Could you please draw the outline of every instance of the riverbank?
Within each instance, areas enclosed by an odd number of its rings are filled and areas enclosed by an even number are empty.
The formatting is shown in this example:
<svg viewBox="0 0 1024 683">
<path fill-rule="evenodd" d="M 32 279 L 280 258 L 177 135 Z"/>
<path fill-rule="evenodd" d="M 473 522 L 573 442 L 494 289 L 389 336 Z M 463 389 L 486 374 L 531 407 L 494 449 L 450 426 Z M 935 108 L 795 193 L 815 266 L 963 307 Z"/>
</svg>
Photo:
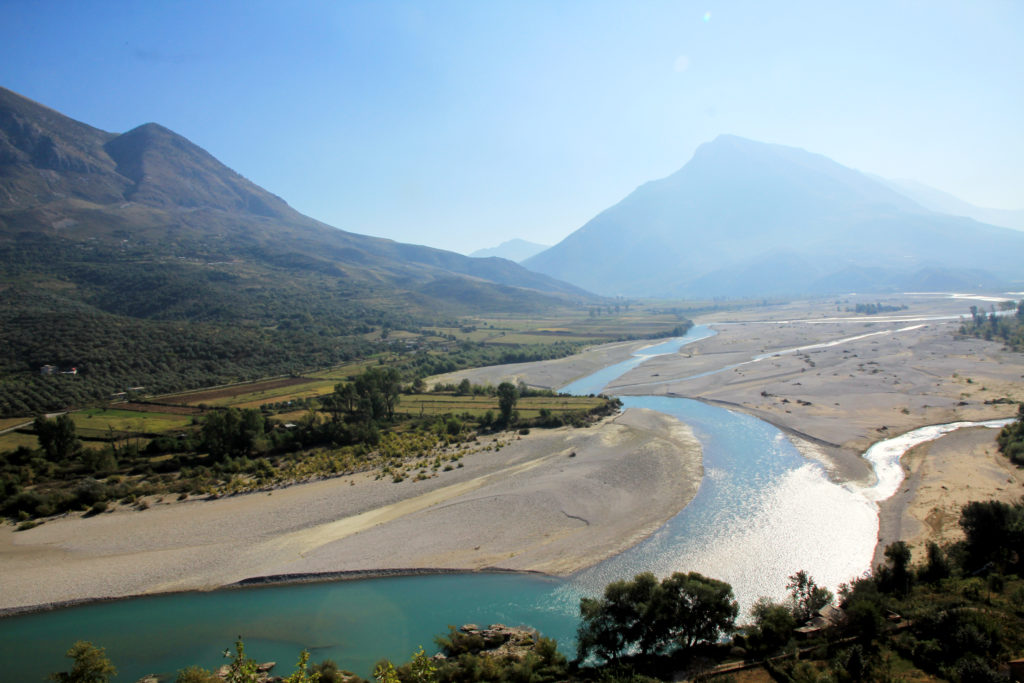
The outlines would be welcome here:
<svg viewBox="0 0 1024 683">
<path fill-rule="evenodd" d="M 1014 417 L 1017 401 L 1024 400 L 1024 354 L 1005 351 L 1001 343 L 957 336 L 958 319 L 971 302 L 941 295 L 900 295 L 892 304 L 911 304 L 907 310 L 881 316 L 855 316 L 838 312 L 834 302 L 801 302 L 711 314 L 696 321 L 713 326 L 717 335 L 683 347 L 680 352 L 656 357 L 613 381 L 606 391 L 619 395 L 664 395 L 694 398 L 752 415 L 781 429 L 805 456 L 823 463 L 834 481 L 869 485 L 875 476 L 862 454 L 874 443 L 927 425 Z M 913 473 L 894 497 L 882 505 L 876 564 L 886 544 L 900 538 L 921 549 L 929 540 L 948 541 L 958 532 L 959 507 L 970 500 L 993 498 L 1016 502 L 1023 492 L 1018 471 L 995 454 L 995 430 L 964 430 L 911 450 L 905 458 Z M 570 369 L 557 369 L 565 360 L 545 362 L 544 375 L 572 379 Z M 515 367 L 515 377 L 534 383 L 536 363 Z M 502 376 L 502 367 L 487 370 L 495 377 Z"/>
<path fill-rule="evenodd" d="M 971 501 L 997 500 L 1008 503 L 1018 503 L 1024 493 L 1024 473 L 999 452 L 995 440 L 998 430 L 983 428 L 965 428 L 912 448 L 900 459 L 906 478 L 895 495 L 880 504 L 880 531 L 873 566 L 884 560 L 884 547 L 893 541 L 902 540 L 910 545 L 915 562 L 924 561 L 927 543 L 934 542 L 941 545 L 961 540 L 964 536 L 958 524 L 961 507 Z"/>
<path fill-rule="evenodd" d="M 16 532 L 11 524 L 0 528 L 0 571 L 5 576 L 0 609 L 99 598 L 215 588 L 255 577 L 357 571 L 496 568 L 566 575 L 622 551 L 653 532 L 685 506 L 695 494 L 703 474 L 699 444 L 685 425 L 653 411 L 631 410 L 586 429 L 535 430 L 527 436 L 507 433 L 488 444 L 492 448 L 462 457 L 463 467 L 419 481 L 410 478 L 400 483 L 361 474 L 217 500 L 158 504 L 145 511 L 119 510 L 90 517 L 70 516 L 51 520 L 32 530 Z"/>
</svg>

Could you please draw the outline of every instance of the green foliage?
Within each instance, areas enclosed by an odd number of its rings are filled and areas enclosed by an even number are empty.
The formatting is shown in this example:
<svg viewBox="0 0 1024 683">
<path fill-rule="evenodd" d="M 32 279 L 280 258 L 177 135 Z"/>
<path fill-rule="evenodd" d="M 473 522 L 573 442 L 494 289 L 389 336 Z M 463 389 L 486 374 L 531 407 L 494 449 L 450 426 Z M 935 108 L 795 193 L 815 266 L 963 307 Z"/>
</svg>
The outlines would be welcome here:
<svg viewBox="0 0 1024 683">
<path fill-rule="evenodd" d="M 952 568 L 944 550 L 934 542 L 929 542 L 926 547 L 927 557 L 927 563 L 918 571 L 918 579 L 925 582 L 935 584 L 947 578 L 951 575 Z"/>
<path fill-rule="evenodd" d="M 797 624 L 790 606 L 773 602 L 766 598 L 760 598 L 751 609 L 753 623 L 745 628 L 747 639 L 748 649 L 755 653 L 763 656 L 774 653 L 786 646 L 790 642 Z"/>
<path fill-rule="evenodd" d="M 506 425 L 510 424 L 512 420 L 512 414 L 519 397 L 519 392 L 516 386 L 509 382 L 501 382 L 497 388 L 497 393 L 499 402 L 500 418 L 501 422 Z"/>
<path fill-rule="evenodd" d="M 557 681 L 573 680 L 568 675 L 567 659 L 558 651 L 557 644 L 553 639 L 533 636 L 531 648 L 517 654 L 500 655 L 485 651 L 488 645 L 482 636 L 475 632 L 465 633 L 450 625 L 448 636 L 438 636 L 435 640 L 447 658 L 436 667 L 436 680 L 442 683 L 509 682 L 553 683 Z M 404 674 L 407 667 L 402 667 L 398 673 Z M 408 676 L 402 675 L 402 681 L 408 680 Z"/>
<path fill-rule="evenodd" d="M 834 596 L 828 589 L 817 585 L 804 569 L 790 576 L 786 588 L 790 591 L 791 609 L 794 618 L 798 624 L 803 624 L 812 619 L 820 610 L 831 602 Z"/>
<path fill-rule="evenodd" d="M 362 683 L 364 680 L 350 672 L 339 669 L 338 665 L 332 659 L 327 659 L 310 666 L 310 671 L 315 674 L 319 675 L 319 683 Z"/>
<path fill-rule="evenodd" d="M 318 683 L 321 675 L 317 672 L 308 672 L 308 662 L 310 654 L 308 650 L 302 650 L 297 663 L 295 671 L 291 675 L 284 679 L 284 683 Z"/>
<path fill-rule="evenodd" d="M 73 659 L 74 663 L 70 671 L 51 674 L 51 679 L 60 683 L 107 683 L 118 671 L 106 656 L 104 648 L 96 647 L 91 643 L 86 641 L 78 641 L 67 651 L 66 656 Z"/>
<path fill-rule="evenodd" d="M 235 643 L 235 653 L 231 655 L 230 651 L 225 651 L 225 656 L 231 660 L 228 667 L 227 673 L 224 679 L 227 683 L 257 683 L 257 662 L 246 656 L 242 639 L 240 635 Z"/>
<path fill-rule="evenodd" d="M 1010 561 L 1019 562 L 1019 558 L 1024 556 L 1024 505 L 1018 503 L 1013 505 L 997 501 L 975 501 L 964 506 L 959 523 L 966 537 L 961 549 L 965 555 L 963 561 L 964 566 L 971 571 L 979 570 L 990 564 L 997 567 L 1007 565 Z"/>
<path fill-rule="evenodd" d="M 261 411 L 253 409 L 239 410 L 233 407 L 225 410 L 213 411 L 206 418 L 203 425 L 201 447 L 205 449 L 214 460 L 220 460 L 229 457 L 245 457 L 254 451 L 257 441 L 264 433 L 264 421 Z"/>
<path fill-rule="evenodd" d="M 913 575 L 910 570 L 911 553 L 908 545 L 903 541 L 898 541 L 888 545 L 883 552 L 889 564 L 876 568 L 876 577 L 879 590 L 886 593 L 895 593 L 899 595 L 905 595 L 910 592 L 913 582 Z"/>
<path fill-rule="evenodd" d="M 683 574 L 677 572 L 660 582 L 650 573 L 639 574 L 631 581 L 617 581 L 607 585 L 603 599 L 583 598 L 580 603 L 581 621 L 577 635 L 577 658 L 583 660 L 592 653 L 606 660 L 615 660 L 628 650 L 636 647 L 643 654 L 657 653 L 673 646 L 691 648 L 700 643 L 712 643 L 733 630 L 739 609 L 729 584 L 694 572 Z"/>
<path fill-rule="evenodd" d="M 49 461 L 58 462 L 66 460 L 81 451 L 81 443 L 77 438 L 75 424 L 69 415 L 65 413 L 52 420 L 42 416 L 36 418 L 33 426 L 41 447 Z"/>
<path fill-rule="evenodd" d="M 389 660 L 382 660 L 375 665 L 373 675 L 374 680 L 378 683 L 402 683 L 394 666 Z"/>
<path fill-rule="evenodd" d="M 976 306 L 970 306 L 971 318 L 969 322 L 962 323 L 960 333 L 990 340 L 1000 340 L 1010 349 L 1016 351 L 1024 350 L 1024 299 L 1016 304 L 1016 315 L 996 315 L 994 309 L 987 314 Z"/>
<path fill-rule="evenodd" d="M 1018 408 L 1018 414 L 1017 419 L 1002 428 L 997 438 L 1000 451 L 1014 463 L 1018 465 L 1024 465 L 1024 404 Z"/>
<path fill-rule="evenodd" d="M 183 670 L 179 670 L 175 679 L 175 683 L 221 683 L 222 679 L 217 676 L 213 673 L 197 666 L 190 666 Z"/>
</svg>

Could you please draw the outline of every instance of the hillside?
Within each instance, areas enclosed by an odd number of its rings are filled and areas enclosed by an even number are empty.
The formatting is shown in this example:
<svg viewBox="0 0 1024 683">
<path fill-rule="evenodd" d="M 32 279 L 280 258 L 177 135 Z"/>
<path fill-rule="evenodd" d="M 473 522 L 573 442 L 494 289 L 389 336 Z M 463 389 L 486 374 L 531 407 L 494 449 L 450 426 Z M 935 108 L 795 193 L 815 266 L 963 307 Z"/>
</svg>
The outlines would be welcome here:
<svg viewBox="0 0 1024 683">
<path fill-rule="evenodd" d="M 527 267 L 606 295 L 659 296 L 723 296 L 829 294 L 853 291 L 900 291 L 970 289 L 1018 282 L 1023 278 L 1019 266 L 1024 256 L 1024 236 L 1020 232 L 933 212 L 866 175 L 804 150 L 756 142 L 732 136 L 722 136 L 700 147 L 690 162 L 671 176 L 645 184 L 551 248 L 523 262 Z"/>
<path fill-rule="evenodd" d="M 350 233 L 321 223 L 295 211 L 282 199 L 240 176 L 189 140 L 152 122 L 119 135 L 95 129 L 0 87 L 0 413 L 18 412 L 115 392 L 134 384 L 165 390 L 301 370 L 312 365 L 338 362 L 372 351 L 371 337 L 386 329 L 409 329 L 478 312 L 535 313 L 595 300 L 589 293 L 499 258 L 475 259 L 451 252 Z M 77 389 L 66 391 L 38 378 L 40 366 L 78 367 Z"/>
</svg>

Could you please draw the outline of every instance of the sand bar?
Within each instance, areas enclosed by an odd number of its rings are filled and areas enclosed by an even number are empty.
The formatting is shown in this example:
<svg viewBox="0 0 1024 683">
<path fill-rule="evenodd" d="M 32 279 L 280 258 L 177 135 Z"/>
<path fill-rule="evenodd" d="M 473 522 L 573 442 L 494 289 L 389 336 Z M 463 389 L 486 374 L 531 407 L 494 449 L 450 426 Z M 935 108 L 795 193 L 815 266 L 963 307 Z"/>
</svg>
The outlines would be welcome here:
<svg viewBox="0 0 1024 683">
<path fill-rule="evenodd" d="M 253 577 L 303 573 L 400 568 L 509 569 L 568 574 L 628 548 L 680 511 L 695 494 L 702 476 L 700 447 L 687 426 L 653 411 L 631 410 L 586 429 L 535 430 L 527 436 L 506 433 L 492 444 L 504 446 L 463 457 L 464 466 L 423 481 L 406 480 L 399 483 L 363 475 L 324 480 L 273 491 L 214 500 L 155 505 L 146 511 L 120 510 L 87 518 L 75 515 L 53 519 L 30 531 L 15 532 L 12 524 L 0 528 L 0 570 L 4 578 L 0 609 L 76 600 L 217 587 Z"/>
</svg>

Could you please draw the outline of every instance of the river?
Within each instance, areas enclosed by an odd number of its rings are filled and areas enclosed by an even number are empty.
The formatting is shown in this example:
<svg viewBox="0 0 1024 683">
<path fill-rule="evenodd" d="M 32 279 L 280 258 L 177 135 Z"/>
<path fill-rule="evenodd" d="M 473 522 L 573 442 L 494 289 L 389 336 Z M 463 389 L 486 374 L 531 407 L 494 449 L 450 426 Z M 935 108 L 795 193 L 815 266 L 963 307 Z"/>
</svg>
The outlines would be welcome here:
<svg viewBox="0 0 1024 683">
<path fill-rule="evenodd" d="M 878 530 L 878 502 L 893 494 L 902 476 L 897 459 L 907 448 L 967 424 L 927 427 L 875 445 L 865 454 L 879 473 L 877 484 L 867 488 L 831 482 L 820 464 L 803 457 L 779 429 L 750 416 L 686 398 L 624 397 L 624 405 L 662 411 L 692 426 L 703 447 L 705 475 L 697 494 L 687 507 L 650 537 L 629 550 L 563 580 L 523 574 L 465 574 L 384 578 L 177 594 L 100 603 L 0 619 L 0 672 L 11 680 L 39 680 L 62 666 L 59 655 L 78 639 L 104 646 L 121 672 L 118 680 L 132 681 L 149 672 L 168 674 L 193 663 L 212 669 L 224 662 L 221 653 L 241 633 L 251 657 L 278 662 L 278 672 L 289 671 L 302 647 L 311 649 L 313 662 L 329 658 L 365 677 L 379 657 L 403 661 L 421 644 L 430 652 L 433 636 L 444 632 L 448 624 L 479 623 L 528 624 L 559 640 L 565 653 L 572 655 L 579 597 L 599 594 L 606 583 L 647 570 L 663 576 L 674 571 L 696 571 L 730 582 L 744 610 L 760 596 L 783 597 L 787 576 L 804 568 L 821 584 L 833 588 L 869 570 Z M 699 325 L 684 337 L 648 347 L 626 360 L 569 385 L 563 390 L 578 394 L 598 393 L 606 384 L 648 359 L 715 334 Z M 1006 421 L 983 423 L 994 428 Z"/>
</svg>

